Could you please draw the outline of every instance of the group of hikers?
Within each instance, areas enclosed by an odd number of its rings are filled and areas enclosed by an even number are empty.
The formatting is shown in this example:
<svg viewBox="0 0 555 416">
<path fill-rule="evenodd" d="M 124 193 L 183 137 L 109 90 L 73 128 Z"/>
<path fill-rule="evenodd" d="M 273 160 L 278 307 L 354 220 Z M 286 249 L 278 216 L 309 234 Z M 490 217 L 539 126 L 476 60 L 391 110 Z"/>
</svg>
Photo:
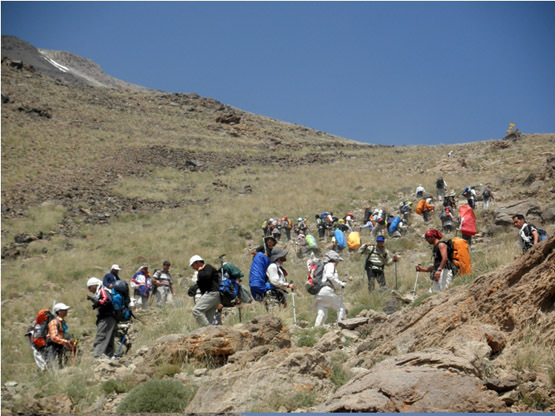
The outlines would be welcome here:
<svg viewBox="0 0 555 416">
<path fill-rule="evenodd" d="M 368 291 L 372 292 L 378 283 L 380 291 L 387 290 L 384 268 L 398 262 L 401 256 L 391 253 L 385 246 L 387 236 L 397 239 L 408 232 L 412 206 L 412 201 L 401 201 L 398 216 L 387 215 L 387 211 L 366 206 L 361 225 L 351 211 L 341 219 L 328 212 L 315 215 L 315 226 L 319 241 L 331 236 L 331 245 L 327 247 L 321 261 L 316 258 L 318 241 L 309 233 L 308 219 L 302 216 L 294 223 L 288 217 L 272 218 L 263 222 L 263 245 L 251 248 L 252 261 L 249 273 L 248 289 L 242 283 L 244 276 L 238 267 L 220 257 L 220 265 L 210 265 L 198 254 L 192 255 L 188 264 L 194 274 L 188 293 L 194 300 L 192 315 L 200 327 L 221 323 L 221 313 L 224 307 L 234 307 L 243 303 L 262 302 L 268 311 L 272 307 L 286 307 L 291 296 L 295 314 L 295 284 L 289 280 L 285 265 L 289 251 L 279 246 L 282 232 L 287 246 L 292 244 L 314 249 L 304 253 L 308 255 L 305 288 L 313 297 L 312 308 L 316 311 L 315 326 L 326 324 L 329 309 L 336 309 L 338 322 L 346 317 L 346 311 L 343 302 L 343 289 L 346 283 L 339 278 L 338 267 L 343 260 L 341 254 L 344 250 L 364 256 L 364 268 L 368 282 Z M 135 309 L 146 310 L 156 298 L 157 308 L 172 303 L 175 293 L 170 272 L 171 262 L 166 260 L 151 276 L 148 264 L 141 265 L 133 275 L 129 284 L 120 278 L 121 266 L 113 264 L 102 280 L 95 277 L 89 278 L 86 285 L 91 295 L 87 297 L 96 313 L 97 330 L 93 345 L 93 357 L 98 358 L 116 358 L 121 355 L 123 346 L 130 347 L 127 331 Z M 471 238 L 476 233 L 474 209 L 476 205 L 476 191 L 467 186 L 461 194 L 468 202 L 459 208 L 459 218 L 455 220 L 453 213 L 456 209 L 455 192 L 447 193 L 447 183 L 440 177 L 436 183 L 437 198 L 443 205 L 440 217 L 444 234 L 453 232 L 453 225 L 456 221 L 462 238 L 455 237 L 445 240 L 439 230 L 430 227 L 424 234 L 425 241 L 432 246 L 433 264 L 427 267 L 416 265 L 415 293 L 419 272 L 429 273 L 432 283 L 429 292 L 439 292 L 448 288 L 455 275 L 472 273 L 470 254 Z M 75 356 L 77 343 L 69 333 L 65 319 L 70 307 L 63 303 L 55 303 L 52 314 L 47 310 L 40 311 L 34 324 L 27 332 L 37 365 L 42 369 L 63 366 L 69 356 Z M 514 215 L 513 226 L 519 229 L 519 243 L 524 252 L 545 238 L 545 230 L 528 223 L 522 215 Z M 420 184 L 415 191 L 419 200 L 416 211 L 427 222 L 434 211 L 433 198 Z M 481 192 L 485 211 L 493 197 L 488 187 Z M 369 229 L 372 242 L 360 243 L 360 231 Z M 116 338 L 119 342 L 119 349 L 114 348 Z M 296 237 L 292 241 L 291 230 Z"/>
</svg>

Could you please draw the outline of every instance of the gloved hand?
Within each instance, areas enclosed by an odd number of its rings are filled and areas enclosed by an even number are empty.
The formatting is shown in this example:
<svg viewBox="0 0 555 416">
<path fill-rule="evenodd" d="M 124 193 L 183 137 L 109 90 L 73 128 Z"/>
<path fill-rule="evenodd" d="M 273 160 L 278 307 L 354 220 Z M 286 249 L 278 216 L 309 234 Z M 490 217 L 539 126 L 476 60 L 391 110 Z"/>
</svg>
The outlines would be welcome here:
<svg viewBox="0 0 555 416">
<path fill-rule="evenodd" d="M 99 308 L 100 306 L 100 305 L 98 301 L 94 301 L 92 307 L 93 310 Z"/>
</svg>

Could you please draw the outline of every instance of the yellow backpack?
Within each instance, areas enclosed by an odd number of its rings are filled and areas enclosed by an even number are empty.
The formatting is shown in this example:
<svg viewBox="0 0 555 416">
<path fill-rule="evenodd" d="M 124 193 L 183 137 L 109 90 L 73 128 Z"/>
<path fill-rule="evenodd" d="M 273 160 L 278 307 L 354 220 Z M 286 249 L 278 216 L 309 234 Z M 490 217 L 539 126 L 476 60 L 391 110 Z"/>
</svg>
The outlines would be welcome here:
<svg viewBox="0 0 555 416">
<path fill-rule="evenodd" d="M 359 232 L 352 232 L 348 235 L 347 244 L 348 248 L 351 250 L 356 250 L 361 247 L 360 234 Z"/>
<path fill-rule="evenodd" d="M 472 274 L 472 271 L 470 255 L 468 247 L 468 242 L 461 238 L 455 237 L 447 242 L 449 258 L 453 263 L 459 270 L 459 274 L 463 275 L 468 274 Z"/>
</svg>

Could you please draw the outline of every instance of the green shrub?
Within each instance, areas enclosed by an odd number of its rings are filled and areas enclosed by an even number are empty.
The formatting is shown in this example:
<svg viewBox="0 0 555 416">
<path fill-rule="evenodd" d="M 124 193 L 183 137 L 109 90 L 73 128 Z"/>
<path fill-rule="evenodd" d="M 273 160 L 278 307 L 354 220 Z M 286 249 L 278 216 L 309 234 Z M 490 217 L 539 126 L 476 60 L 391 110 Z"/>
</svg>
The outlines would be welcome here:
<svg viewBox="0 0 555 416">
<path fill-rule="evenodd" d="M 182 412 L 189 403 L 196 391 L 196 387 L 191 386 L 185 387 L 182 383 L 172 380 L 150 380 L 132 389 L 120 404 L 117 409 L 117 413 L 137 413 L 141 412 L 150 413 L 159 413 Z"/>
<path fill-rule="evenodd" d="M 115 380 L 108 380 L 104 382 L 103 382 L 101 386 L 102 391 L 106 394 L 117 393 L 119 394 L 128 392 L 129 391 L 129 387 L 126 383 L 122 382 L 119 382 Z"/>
</svg>

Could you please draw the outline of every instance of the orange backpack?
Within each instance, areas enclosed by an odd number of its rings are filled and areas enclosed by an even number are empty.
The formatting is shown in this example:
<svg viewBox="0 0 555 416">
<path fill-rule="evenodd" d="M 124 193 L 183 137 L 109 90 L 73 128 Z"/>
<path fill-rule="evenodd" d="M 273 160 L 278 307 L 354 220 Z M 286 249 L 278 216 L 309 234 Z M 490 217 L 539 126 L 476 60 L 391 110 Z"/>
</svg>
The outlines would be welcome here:
<svg viewBox="0 0 555 416">
<path fill-rule="evenodd" d="M 426 201 L 423 199 L 419 201 L 416 208 L 416 214 L 421 215 L 423 211 L 426 204 Z"/>
<path fill-rule="evenodd" d="M 470 255 L 468 247 L 468 242 L 461 238 L 455 237 L 447 242 L 448 250 L 450 259 L 453 263 L 459 270 L 459 274 L 463 275 L 468 274 L 472 274 L 472 271 Z"/>
</svg>

